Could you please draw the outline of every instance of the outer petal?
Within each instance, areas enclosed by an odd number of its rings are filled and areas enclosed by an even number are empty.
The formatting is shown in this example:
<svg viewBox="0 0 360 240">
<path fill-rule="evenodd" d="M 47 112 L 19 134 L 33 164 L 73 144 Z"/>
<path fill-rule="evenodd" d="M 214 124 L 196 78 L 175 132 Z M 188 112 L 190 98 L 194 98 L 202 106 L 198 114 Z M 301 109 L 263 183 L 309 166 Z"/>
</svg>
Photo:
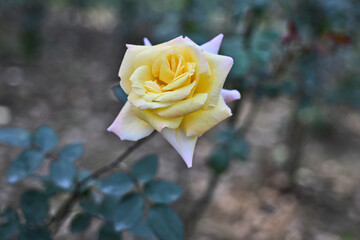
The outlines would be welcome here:
<svg viewBox="0 0 360 240">
<path fill-rule="evenodd" d="M 136 141 L 147 136 L 155 130 L 149 124 L 142 120 L 138 118 L 132 110 L 132 108 L 129 102 L 126 102 L 122 109 L 114 121 L 111 125 L 107 130 L 114 133 L 119 136 L 121 140 L 127 140 Z"/>
<path fill-rule="evenodd" d="M 202 45 L 201 44 L 201 48 L 205 51 L 215 54 L 218 54 L 218 52 L 220 48 L 222 42 L 223 36 L 223 34 L 220 34 L 218 35 L 208 42 Z"/>
<path fill-rule="evenodd" d="M 195 95 L 191 98 L 184 100 L 174 104 L 174 105 L 169 107 L 156 110 L 156 113 L 160 116 L 167 118 L 174 118 L 184 116 L 188 114 L 192 113 L 200 109 L 204 104 L 207 98 L 207 94 L 205 93 L 201 93 Z"/>
<path fill-rule="evenodd" d="M 128 94 L 130 93 L 131 89 L 130 77 L 134 71 L 135 69 L 134 65 L 134 61 L 137 55 L 138 54 L 149 47 L 143 46 L 129 45 L 121 64 L 118 76 L 121 78 L 120 84 L 124 91 Z"/>
<path fill-rule="evenodd" d="M 187 137 L 184 132 L 180 129 L 175 129 L 164 128 L 161 132 L 162 136 L 172 145 L 181 156 L 182 157 L 189 168 L 192 167 L 192 163 L 194 151 L 197 139 L 197 137 Z"/>
<path fill-rule="evenodd" d="M 221 91 L 221 95 L 224 100 L 226 103 L 231 102 L 235 100 L 239 100 L 241 97 L 240 93 L 239 91 L 234 89 L 235 90 L 231 90 L 223 89 Z"/>
<path fill-rule="evenodd" d="M 205 104 L 204 108 L 207 109 L 214 107 L 218 104 L 219 96 L 225 80 L 233 64 L 233 60 L 231 57 L 213 54 L 211 53 L 205 52 L 205 55 L 208 61 L 211 71 L 211 76 L 204 75 L 200 77 L 198 85 L 195 93 L 209 93 L 208 98 Z"/>
<path fill-rule="evenodd" d="M 179 127 L 181 122 L 183 119 L 183 117 L 173 118 L 164 118 L 159 116 L 152 111 L 154 110 L 141 110 L 133 106 L 133 110 L 137 116 L 138 117 L 148 123 L 159 132 L 166 127 L 168 128 L 175 129 Z"/>
<path fill-rule="evenodd" d="M 148 38 L 145 37 L 143 40 L 144 41 L 144 45 L 147 46 L 152 46 L 152 45 Z"/>
<path fill-rule="evenodd" d="M 200 136 L 214 126 L 228 117 L 232 116 L 231 110 L 225 103 L 221 96 L 220 96 L 218 104 L 215 108 L 207 110 L 202 109 L 190 114 L 185 116 L 182 122 L 181 127 L 185 132 L 188 137 Z"/>
</svg>

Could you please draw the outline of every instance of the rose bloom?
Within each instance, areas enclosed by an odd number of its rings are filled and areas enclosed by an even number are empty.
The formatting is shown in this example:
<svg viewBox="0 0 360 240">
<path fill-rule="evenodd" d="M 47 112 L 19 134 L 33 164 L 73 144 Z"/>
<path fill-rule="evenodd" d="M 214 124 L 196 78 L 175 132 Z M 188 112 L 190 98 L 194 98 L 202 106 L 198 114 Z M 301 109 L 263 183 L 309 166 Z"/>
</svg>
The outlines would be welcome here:
<svg viewBox="0 0 360 240">
<path fill-rule="evenodd" d="M 196 142 L 198 137 L 223 120 L 232 115 L 231 110 L 225 103 L 233 100 L 240 99 L 240 93 L 236 90 L 228 90 L 222 89 L 225 80 L 233 64 L 233 58 L 217 54 L 224 36 L 221 34 L 210 41 L 200 46 L 188 38 L 179 37 L 165 43 L 152 46 L 148 39 L 144 39 L 145 46 L 127 44 L 127 49 L 119 71 L 120 83 L 121 87 L 128 95 L 128 100 L 108 130 L 118 135 L 121 140 L 130 140 L 135 141 L 147 136 L 156 130 L 174 147 L 184 160 L 189 168 L 191 167 Z"/>
</svg>

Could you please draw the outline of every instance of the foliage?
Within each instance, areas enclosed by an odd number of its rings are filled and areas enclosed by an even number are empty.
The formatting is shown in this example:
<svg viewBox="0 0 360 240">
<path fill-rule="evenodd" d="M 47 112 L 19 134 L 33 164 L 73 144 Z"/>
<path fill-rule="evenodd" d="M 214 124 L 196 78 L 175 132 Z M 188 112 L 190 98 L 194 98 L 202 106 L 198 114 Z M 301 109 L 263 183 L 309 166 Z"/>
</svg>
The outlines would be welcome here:
<svg viewBox="0 0 360 240">
<path fill-rule="evenodd" d="M 8 128 L 0 129 L 0 142 L 10 145 L 27 147 L 14 161 L 9 168 L 8 181 L 14 183 L 29 177 L 39 180 L 44 188 L 24 190 L 19 203 L 24 220 L 19 219 L 17 212 L 8 207 L 0 213 L 0 236 L 4 239 L 10 239 L 16 235 L 18 239 L 24 240 L 51 239 L 52 230 L 57 220 L 57 213 L 62 211 L 61 206 L 56 214 L 51 216 L 49 206 L 50 199 L 57 197 L 61 193 L 67 193 L 71 196 L 76 196 L 75 200 L 79 203 L 80 208 L 77 214 L 71 219 L 70 231 L 75 234 L 85 231 L 90 225 L 94 217 L 102 219 L 104 225 L 99 231 L 98 239 L 121 239 L 122 231 L 128 231 L 145 239 L 184 239 L 184 231 L 182 222 L 175 212 L 167 205 L 177 200 L 182 193 L 182 188 L 174 183 L 159 179 L 154 179 L 158 166 L 158 161 L 156 155 L 145 156 L 135 163 L 129 170 L 117 171 L 105 177 L 97 178 L 90 173 L 76 166 L 76 162 L 81 156 L 83 152 L 83 143 L 74 143 L 63 147 L 55 154 L 53 153 L 59 141 L 56 133 L 51 127 L 45 126 L 37 129 L 33 135 L 22 129 L 16 128 Z M 50 160 L 48 175 L 38 175 L 36 170 L 41 166 L 45 159 Z M 161 231 L 160 227 L 169 226 L 166 231 Z"/>
</svg>

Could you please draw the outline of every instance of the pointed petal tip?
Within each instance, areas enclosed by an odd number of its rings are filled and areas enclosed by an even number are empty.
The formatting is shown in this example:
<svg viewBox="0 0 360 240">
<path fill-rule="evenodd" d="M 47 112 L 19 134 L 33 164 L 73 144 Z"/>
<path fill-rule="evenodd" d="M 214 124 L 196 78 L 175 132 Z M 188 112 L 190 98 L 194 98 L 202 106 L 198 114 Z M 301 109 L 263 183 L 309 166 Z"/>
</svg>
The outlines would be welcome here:
<svg viewBox="0 0 360 240">
<path fill-rule="evenodd" d="M 226 103 L 233 102 L 231 101 L 239 100 L 241 97 L 241 95 L 239 91 L 235 89 L 231 90 L 226 89 L 222 89 L 221 91 L 221 95 Z"/>
<path fill-rule="evenodd" d="M 202 45 L 201 46 L 203 50 L 214 54 L 218 54 L 220 48 L 224 35 L 221 33 L 209 41 L 205 43 Z"/>
<path fill-rule="evenodd" d="M 147 46 L 152 46 L 152 45 L 148 38 L 145 37 L 143 40 L 144 41 L 144 45 Z"/>
</svg>

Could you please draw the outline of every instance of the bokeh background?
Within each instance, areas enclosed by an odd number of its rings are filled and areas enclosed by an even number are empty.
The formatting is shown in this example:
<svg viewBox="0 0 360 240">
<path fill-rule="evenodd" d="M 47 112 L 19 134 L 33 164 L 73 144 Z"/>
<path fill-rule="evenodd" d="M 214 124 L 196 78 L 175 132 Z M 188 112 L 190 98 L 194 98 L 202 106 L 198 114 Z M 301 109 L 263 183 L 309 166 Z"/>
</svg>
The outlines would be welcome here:
<svg viewBox="0 0 360 240">
<path fill-rule="evenodd" d="M 242 99 L 231 106 L 234 114 L 231 119 L 220 124 L 201 138 L 196 148 L 194 167 L 188 170 L 174 149 L 159 135 L 144 145 L 128 159 L 129 163 L 148 153 L 157 153 L 160 159 L 160 176 L 175 181 L 185 189 L 184 195 L 173 205 L 184 221 L 189 239 L 200 240 L 360 240 L 360 50 L 359 45 L 360 1 L 354 0 L 179 0 L 0 0 L 0 126 L 15 126 L 33 129 L 44 124 L 53 126 L 60 134 L 62 144 L 78 141 L 85 142 L 85 155 L 79 164 L 88 169 L 96 169 L 115 158 L 132 143 L 121 141 L 106 129 L 123 106 L 110 89 L 119 82 L 117 74 L 127 43 L 142 44 L 143 37 L 148 37 L 154 45 L 181 35 L 188 36 L 200 45 L 220 33 L 225 35 L 220 53 L 234 58 L 234 65 L 226 84 L 226 88 L 235 88 L 242 92 Z M 21 189 L 37 186 L 31 181 L 10 185 L 6 183 L 7 167 L 20 150 L 0 146 L 0 207 L 7 205 L 17 206 Z M 86 233 L 72 235 L 64 229 L 55 239 L 95 239 L 98 225 L 96 221 Z M 236 137 L 224 142 L 236 128 Z M 233 155 L 224 157 L 224 149 L 230 149 Z M 61 197 L 51 205 L 55 207 L 61 202 Z M 124 239 L 135 239 L 130 235 L 124 234 Z"/>
</svg>

